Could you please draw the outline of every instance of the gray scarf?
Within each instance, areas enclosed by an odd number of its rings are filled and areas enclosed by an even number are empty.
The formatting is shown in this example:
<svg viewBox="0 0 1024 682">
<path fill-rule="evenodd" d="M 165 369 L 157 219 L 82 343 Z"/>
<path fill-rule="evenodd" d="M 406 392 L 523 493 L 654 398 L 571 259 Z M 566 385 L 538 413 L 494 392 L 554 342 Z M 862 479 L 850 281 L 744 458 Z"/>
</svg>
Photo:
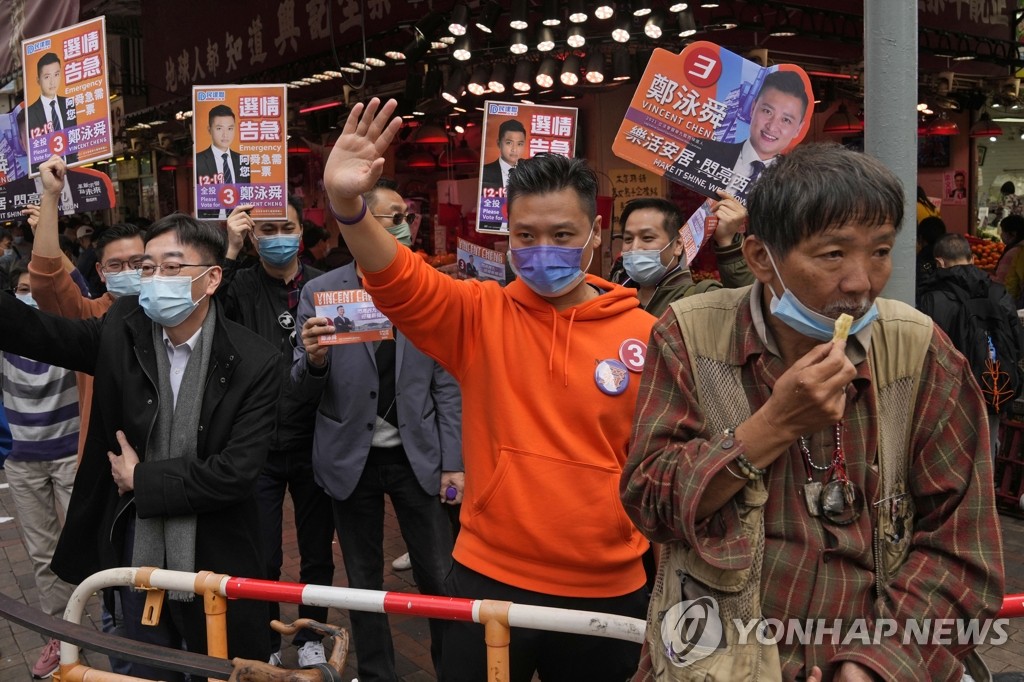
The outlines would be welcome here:
<svg viewBox="0 0 1024 682">
<path fill-rule="evenodd" d="M 170 383 L 170 365 L 162 336 L 162 327 L 154 322 L 152 335 L 156 358 L 159 396 L 157 421 L 146 449 L 146 460 L 196 459 L 197 433 L 202 405 L 202 396 L 212 351 L 216 312 L 212 300 L 200 334 L 187 363 L 179 389 L 176 405 Z M 152 566 L 193 573 L 195 568 L 196 515 L 165 516 L 136 520 L 132 565 L 137 566 Z M 168 597 L 180 601 L 191 601 L 194 596 L 192 592 L 172 592 Z"/>
</svg>

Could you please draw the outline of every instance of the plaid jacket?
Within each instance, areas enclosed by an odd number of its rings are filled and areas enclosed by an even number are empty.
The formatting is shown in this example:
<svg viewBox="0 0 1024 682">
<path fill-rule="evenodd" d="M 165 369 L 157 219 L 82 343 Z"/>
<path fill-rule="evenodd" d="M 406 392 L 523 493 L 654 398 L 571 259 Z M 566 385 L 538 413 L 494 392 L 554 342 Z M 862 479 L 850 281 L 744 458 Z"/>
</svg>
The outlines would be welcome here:
<svg viewBox="0 0 1024 682">
<path fill-rule="evenodd" d="M 917 511 L 910 555 L 879 603 L 875 600 L 871 513 L 849 526 L 826 525 L 808 514 L 801 490 L 807 474 L 796 442 L 772 464 L 766 477 L 769 499 L 765 509 L 765 553 L 762 576 L 763 617 L 770 619 L 845 621 L 837 636 L 827 633 L 806 645 L 785 636 L 779 643 L 784 679 L 802 679 L 814 664 L 822 668 L 828 681 L 844 660 L 859 662 L 887 680 L 959 680 L 963 673 L 959 661 L 974 645 L 941 646 L 904 639 L 905 620 L 991 618 L 1000 606 L 1004 587 L 1000 531 L 994 505 L 986 409 L 968 366 L 940 331 L 935 331 L 925 360 L 918 398 L 913 410 L 912 460 L 909 484 Z M 651 541 L 683 540 L 713 565 L 731 569 L 749 566 L 752 559 L 748 542 L 738 534 L 736 511 L 730 503 L 704 521 L 696 522 L 696 506 L 724 460 L 732 460 L 745 451 L 742 443 L 723 450 L 724 435 L 708 433 L 701 407 L 694 394 L 689 358 L 674 315 L 665 315 L 653 329 L 621 491 L 626 512 Z M 879 478 L 873 466 L 878 437 L 876 407 L 867 360 L 857 364 L 858 375 L 849 392 L 842 436 L 849 474 L 869 501 L 875 499 Z M 754 326 L 749 297 L 737 305 L 735 353 L 752 411 L 762 407 L 785 368 L 781 359 L 766 349 Z M 831 428 L 811 436 L 811 453 L 818 464 L 826 463 L 833 446 Z M 897 620 L 898 633 L 875 641 L 875 620 L 883 617 Z M 866 619 L 867 641 L 850 629 L 856 618 Z M 649 674 L 649 654 L 645 649 L 636 680 Z"/>
</svg>

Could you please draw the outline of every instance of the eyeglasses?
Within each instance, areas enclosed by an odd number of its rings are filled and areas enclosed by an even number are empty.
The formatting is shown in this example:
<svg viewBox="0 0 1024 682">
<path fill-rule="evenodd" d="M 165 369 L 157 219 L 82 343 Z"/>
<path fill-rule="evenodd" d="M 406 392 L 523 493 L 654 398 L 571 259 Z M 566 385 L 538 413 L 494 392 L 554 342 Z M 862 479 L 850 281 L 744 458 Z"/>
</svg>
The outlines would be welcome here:
<svg viewBox="0 0 1024 682">
<path fill-rule="evenodd" d="M 415 219 L 417 214 L 413 213 L 401 214 L 403 213 L 396 213 L 392 214 L 371 214 L 375 217 L 382 218 L 390 218 L 395 226 L 405 221 L 411 224 Z"/>
<path fill-rule="evenodd" d="M 194 264 L 171 262 L 165 262 L 158 265 L 153 263 L 143 263 L 138 266 L 142 278 L 152 277 L 159 270 L 160 275 L 169 277 L 178 275 L 182 267 L 213 267 L 213 264 Z"/>
<path fill-rule="evenodd" d="M 119 273 L 125 270 L 139 270 L 142 266 L 144 262 L 142 258 L 134 258 L 129 260 L 110 260 L 103 264 L 101 269 L 105 273 Z"/>
</svg>

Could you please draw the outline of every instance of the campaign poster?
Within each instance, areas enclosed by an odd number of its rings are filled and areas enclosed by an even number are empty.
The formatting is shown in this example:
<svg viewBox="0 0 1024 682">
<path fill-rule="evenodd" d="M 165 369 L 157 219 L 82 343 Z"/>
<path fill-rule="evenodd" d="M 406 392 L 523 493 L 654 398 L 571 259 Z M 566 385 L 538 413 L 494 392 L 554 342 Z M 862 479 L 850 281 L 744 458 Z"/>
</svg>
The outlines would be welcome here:
<svg viewBox="0 0 1024 682">
<path fill-rule="evenodd" d="M 24 126 L 25 116 L 23 103 L 18 103 L 10 113 L 0 115 L 0 185 L 28 176 L 28 155 L 26 143 L 26 136 L 21 132 Z"/>
<path fill-rule="evenodd" d="M 727 190 L 745 205 L 748 192 L 756 177 L 780 154 L 796 146 L 809 131 L 814 100 L 809 78 L 799 66 L 786 64 L 763 67 L 713 43 L 698 40 L 678 54 L 656 48 L 612 144 L 613 152 L 619 157 L 715 200 L 719 190 Z"/>
<path fill-rule="evenodd" d="M 574 108 L 491 101 L 485 101 L 484 106 L 479 196 L 476 230 L 480 232 L 508 234 L 508 224 L 506 194 L 509 174 L 520 159 L 527 159 L 539 153 L 552 153 L 572 158 L 575 154 L 575 142 L 578 109 Z"/>
<path fill-rule="evenodd" d="M 947 204 L 954 205 L 965 205 L 967 201 L 967 176 L 966 171 L 962 169 L 951 171 L 943 173 L 944 188 L 943 193 Z"/>
<path fill-rule="evenodd" d="M 262 220 L 287 219 L 287 105 L 285 84 L 193 86 L 194 168 L 195 205 L 198 219 L 224 220 L 236 205 L 252 205 L 252 218 Z"/>
<path fill-rule="evenodd" d="M 29 177 L 27 150 L 22 146 L 26 137 L 18 132 L 23 128 L 25 119 L 25 106 L 20 102 L 10 113 L 0 115 L 0 221 L 22 220 L 21 210 L 28 204 L 38 204 L 43 190 L 41 176 Z M 90 168 L 69 168 L 66 173 L 64 186 L 58 204 L 59 216 L 113 208 L 117 204 L 112 181 L 104 172 Z"/>
<path fill-rule="evenodd" d="M 312 293 L 316 316 L 326 318 L 335 326 L 335 333 L 318 336 L 318 342 L 322 345 L 331 345 L 372 342 L 394 338 L 393 326 L 389 319 L 375 307 L 368 293 L 360 288 L 352 290 L 320 291 Z"/>
<path fill-rule="evenodd" d="M 501 252 L 478 245 L 459 237 L 457 245 L 457 279 L 493 280 L 505 284 L 505 255 Z"/>
<path fill-rule="evenodd" d="M 113 138 L 111 130 L 107 54 L 104 17 L 99 17 L 48 34 L 23 41 L 22 46 L 27 121 L 25 138 L 31 176 L 37 175 L 39 165 L 53 154 L 62 155 L 70 167 L 109 158 L 113 153 Z"/>
</svg>

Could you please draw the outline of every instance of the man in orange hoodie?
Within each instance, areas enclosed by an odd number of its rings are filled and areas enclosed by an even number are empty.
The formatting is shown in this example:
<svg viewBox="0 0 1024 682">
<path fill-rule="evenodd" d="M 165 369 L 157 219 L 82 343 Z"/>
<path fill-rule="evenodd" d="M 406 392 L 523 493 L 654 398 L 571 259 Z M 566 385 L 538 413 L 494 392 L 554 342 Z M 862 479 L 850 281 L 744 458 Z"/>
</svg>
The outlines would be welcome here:
<svg viewBox="0 0 1024 682">
<path fill-rule="evenodd" d="M 462 386 L 465 495 L 453 568 L 446 585 L 451 596 L 497 599 L 547 606 L 616 613 L 643 618 L 647 601 L 641 556 L 648 546 L 626 517 L 618 496 L 618 480 L 624 462 L 645 348 L 655 318 L 640 309 L 635 292 L 586 273 L 600 243 L 601 218 L 596 215 L 597 176 L 583 161 L 545 154 L 520 162 L 508 188 L 511 263 L 519 278 L 503 289 L 496 282 L 456 281 L 434 270 L 398 243 L 367 211 L 363 194 L 372 188 L 384 165 L 383 154 L 400 127 L 393 100 L 383 105 L 375 99 L 355 106 L 325 168 L 324 181 L 332 208 L 376 304 L 417 347 L 453 374 Z M 639 646 L 616 640 L 515 629 L 510 646 L 512 680 L 530 680 L 536 670 L 546 680 L 626 680 L 638 664 Z M 441 678 L 451 682 L 484 680 L 486 650 L 482 626 L 452 622 L 445 634 Z M 315 336 L 334 331 L 328 318 L 309 318 L 302 331 L 308 352 L 316 352 Z"/>
</svg>

